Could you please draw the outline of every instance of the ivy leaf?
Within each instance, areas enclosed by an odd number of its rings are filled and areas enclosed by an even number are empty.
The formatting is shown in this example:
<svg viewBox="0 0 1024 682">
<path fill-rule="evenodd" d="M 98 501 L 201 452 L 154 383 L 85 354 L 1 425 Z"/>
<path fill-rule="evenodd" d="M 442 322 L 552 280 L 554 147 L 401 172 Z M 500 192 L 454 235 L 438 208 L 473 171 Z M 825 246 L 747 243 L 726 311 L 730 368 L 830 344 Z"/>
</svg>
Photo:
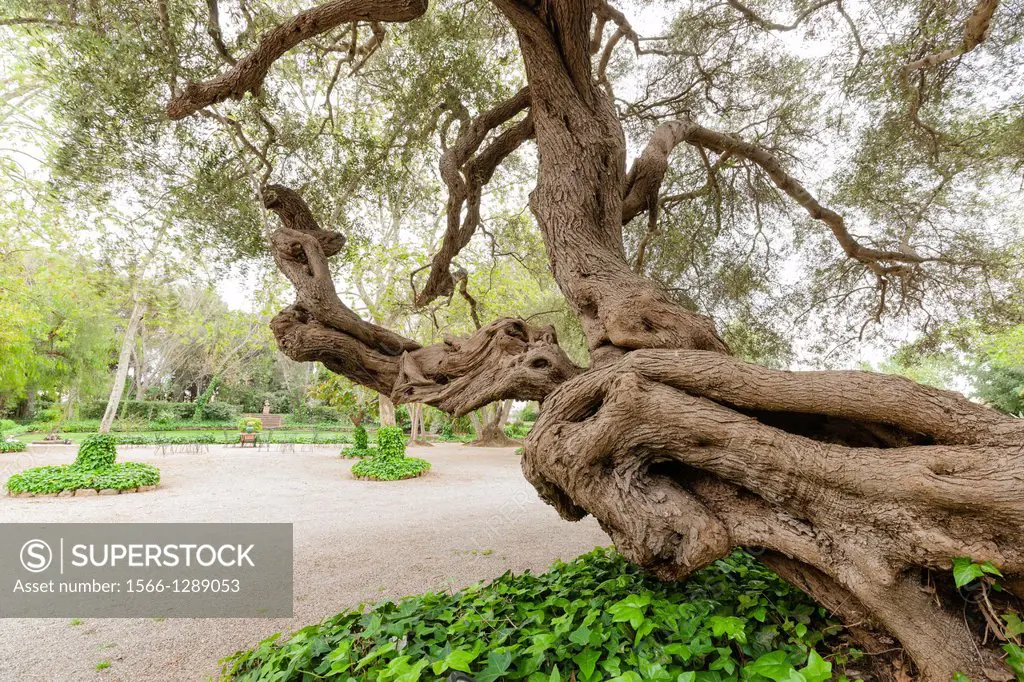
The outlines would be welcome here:
<svg viewBox="0 0 1024 682">
<path fill-rule="evenodd" d="M 684 644 L 669 644 L 662 649 L 664 653 L 672 656 L 676 656 L 680 658 L 684 661 L 689 661 L 693 654 L 690 648 Z"/>
<path fill-rule="evenodd" d="M 597 663 L 601 655 L 600 653 L 591 649 L 585 649 L 571 659 L 578 665 L 583 680 L 589 680 L 594 674 Z"/>
<path fill-rule="evenodd" d="M 632 671 L 628 671 L 612 679 L 611 678 L 610 682 L 642 682 L 642 678 L 639 673 Z"/>
<path fill-rule="evenodd" d="M 986 561 L 979 564 L 982 571 L 985 573 L 993 575 L 1000 577 L 1003 577 L 1003 575 L 990 561 Z"/>
<path fill-rule="evenodd" d="M 1015 637 L 1024 634 L 1024 623 L 1017 614 L 1013 613 L 1002 615 L 1002 619 L 1007 622 L 1006 634 L 1011 637 Z"/>
<path fill-rule="evenodd" d="M 743 672 L 748 675 L 756 674 L 777 682 L 791 682 L 795 680 L 802 680 L 803 676 L 797 671 L 789 661 L 788 654 L 784 651 L 774 651 L 761 656 L 754 662 L 744 666 Z"/>
<path fill-rule="evenodd" d="M 953 574 L 956 587 L 960 588 L 972 582 L 976 579 L 982 577 L 985 573 L 981 565 L 975 563 L 968 557 L 955 557 L 953 560 Z"/>
<path fill-rule="evenodd" d="M 449 653 L 444 660 L 448 667 L 455 670 L 467 673 L 471 673 L 470 663 L 477 657 L 479 652 L 475 652 L 464 650 L 456 650 Z"/>
<path fill-rule="evenodd" d="M 644 622 L 646 608 L 650 601 L 650 595 L 630 595 L 608 607 L 608 611 L 613 615 L 613 622 L 629 622 L 632 627 L 636 629 Z"/>
<path fill-rule="evenodd" d="M 581 646 L 585 646 L 589 643 L 591 631 L 586 625 L 580 625 L 576 630 L 569 635 L 569 640 L 572 642 Z"/>
<path fill-rule="evenodd" d="M 1002 649 L 1007 655 L 1004 660 L 1011 669 L 1018 677 L 1018 679 L 1024 678 L 1024 651 L 1021 647 L 1011 643 L 1003 646 Z"/>
<path fill-rule="evenodd" d="M 733 616 L 724 617 L 722 616 L 714 616 L 709 619 L 713 634 L 718 637 L 725 635 L 731 640 L 744 644 L 747 642 L 745 628 L 746 620 Z"/>
<path fill-rule="evenodd" d="M 822 682 L 831 678 L 832 674 L 832 663 L 825 661 L 816 651 L 811 650 L 808 658 L 807 665 L 799 671 L 807 682 Z"/>
</svg>

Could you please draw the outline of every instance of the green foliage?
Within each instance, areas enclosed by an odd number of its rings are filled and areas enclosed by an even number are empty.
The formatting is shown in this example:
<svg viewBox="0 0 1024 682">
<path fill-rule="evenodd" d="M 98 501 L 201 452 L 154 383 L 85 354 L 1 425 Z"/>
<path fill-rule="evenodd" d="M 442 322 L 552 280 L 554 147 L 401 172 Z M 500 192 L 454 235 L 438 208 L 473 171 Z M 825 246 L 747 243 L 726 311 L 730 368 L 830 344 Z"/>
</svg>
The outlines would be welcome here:
<svg viewBox="0 0 1024 682">
<path fill-rule="evenodd" d="M 196 401 L 195 404 L 192 417 L 194 421 L 200 421 L 206 418 L 205 410 L 218 386 L 219 381 L 219 377 L 214 376 L 207 385 Z"/>
<path fill-rule="evenodd" d="M 16 422 L 6 419 L 0 419 L 0 436 L 14 429 L 18 426 Z"/>
<path fill-rule="evenodd" d="M 974 372 L 974 386 L 976 396 L 991 406 L 1007 414 L 1024 415 L 1024 365 L 1014 366 L 1008 366 L 993 362 L 978 365 Z"/>
<path fill-rule="evenodd" d="M 510 438 L 521 440 L 527 437 L 532 426 L 528 426 L 522 422 L 516 421 L 506 425 L 504 429 L 505 434 Z"/>
<path fill-rule="evenodd" d="M 236 428 L 237 424 L 237 417 L 221 421 L 196 422 L 179 420 L 169 421 L 151 421 L 147 422 L 130 419 L 116 420 L 111 427 L 111 432 L 120 433 L 129 433 L 151 431 L 169 431 Z M 95 419 L 85 420 L 61 421 L 60 428 L 61 433 L 93 433 L 98 432 L 100 421 Z M 20 426 L 16 426 L 10 431 L 11 435 L 26 433 L 45 432 L 49 430 L 49 424 L 33 422 Z"/>
<path fill-rule="evenodd" d="M 104 434 L 95 434 L 87 437 L 80 446 L 73 466 L 87 470 L 99 470 L 108 468 L 115 463 L 116 457 L 117 440 L 115 436 Z"/>
<path fill-rule="evenodd" d="M 987 575 L 1002 577 L 1002 573 L 989 561 L 979 563 L 975 563 L 970 557 L 955 557 L 953 560 L 953 574 L 955 583 L 957 588 L 961 588 L 971 583 L 975 580 L 983 577 Z"/>
<path fill-rule="evenodd" d="M 422 459 L 402 456 L 397 458 L 382 457 L 378 455 L 372 455 L 352 465 L 352 474 L 358 477 L 384 481 L 392 481 L 413 478 L 417 477 L 428 471 L 431 467 L 430 463 Z"/>
<path fill-rule="evenodd" d="M 353 435 L 353 441 L 354 447 L 362 450 L 368 449 L 368 435 L 366 429 L 361 426 L 355 428 Z"/>
<path fill-rule="evenodd" d="M 310 387 L 308 393 L 310 397 L 325 402 L 325 406 L 317 406 L 310 409 L 308 418 L 313 422 L 334 422 L 346 417 L 358 426 L 369 417 L 371 413 L 377 410 L 378 405 L 377 392 L 361 386 L 338 374 L 329 373 Z"/>
<path fill-rule="evenodd" d="M 116 440 L 114 436 L 96 434 L 88 437 L 81 445 L 75 462 L 69 465 L 56 465 L 31 468 L 15 474 L 8 479 L 6 486 L 11 493 L 53 494 L 66 490 L 93 489 L 97 490 L 108 489 L 122 490 L 158 484 L 160 479 L 159 469 L 150 465 L 136 462 L 116 463 Z"/>
<path fill-rule="evenodd" d="M 309 411 L 309 416 L 311 423 L 338 423 L 344 420 L 340 411 L 331 407 L 325 406 L 313 406 Z"/>
<path fill-rule="evenodd" d="M 239 430 L 244 432 L 247 431 L 258 432 L 262 431 L 262 422 L 259 418 L 247 417 L 241 419 L 238 423 Z"/>
<path fill-rule="evenodd" d="M 556 563 L 546 574 L 505 575 L 486 585 L 480 584 L 453 594 L 429 593 L 342 613 L 281 640 L 278 634 L 223 661 L 225 676 L 238 682 L 315 679 L 412 682 L 443 677 L 450 671 L 464 671 L 480 682 L 508 680 L 592 682 L 599 679 L 710 682 L 741 679 L 753 681 L 822 682 L 832 676 L 834 666 L 856 657 L 856 652 L 844 650 L 834 637 L 840 629 L 826 612 L 744 552 L 737 552 L 681 582 L 662 582 L 644 574 L 611 549 L 598 549 L 569 563 Z M 815 649 L 834 652 L 825 660 Z"/>
<path fill-rule="evenodd" d="M 206 403 L 202 410 L 202 417 L 200 422 L 227 422 L 235 420 L 239 417 L 241 411 L 238 406 L 220 401 Z"/>
<path fill-rule="evenodd" d="M 416 477 L 428 471 L 431 465 L 423 459 L 405 457 L 406 446 L 404 434 L 399 426 L 380 428 L 376 434 L 377 447 L 370 451 L 371 455 L 352 466 L 352 474 L 358 477 L 386 481 L 392 481 Z"/>
<path fill-rule="evenodd" d="M 26 447 L 25 443 L 18 441 L 8 441 L 0 440 L 0 454 L 20 452 L 24 451 Z"/>
<path fill-rule="evenodd" d="M 400 427 L 397 426 L 381 427 L 376 433 L 377 456 L 388 459 L 404 457 L 406 448 L 405 437 Z"/>
<path fill-rule="evenodd" d="M 518 414 L 518 419 L 523 422 L 531 423 L 536 421 L 539 416 L 539 412 L 535 403 L 531 402 L 524 406 Z"/>
<path fill-rule="evenodd" d="M 341 452 L 340 456 L 344 458 L 359 458 L 372 456 L 374 454 L 368 443 L 368 435 L 366 429 L 361 425 L 356 427 L 353 433 L 353 443 L 352 447 L 346 448 Z"/>
<path fill-rule="evenodd" d="M 1013 671 L 1019 680 L 1024 680 L 1024 651 L 1019 644 L 1009 643 L 1001 647 L 1006 655 L 1005 662 Z"/>
<path fill-rule="evenodd" d="M 235 433 L 225 435 L 221 433 L 209 432 L 207 433 L 186 433 L 182 434 L 168 433 L 159 433 L 153 434 L 137 433 L 115 434 L 118 443 L 124 445 L 185 445 L 189 444 L 212 445 L 227 445 L 239 443 L 239 434 Z M 335 444 L 345 444 L 350 442 L 350 437 L 343 433 L 309 434 L 295 434 L 270 432 L 259 436 L 261 440 L 268 439 L 275 443 L 312 444 L 330 445 Z"/>
</svg>

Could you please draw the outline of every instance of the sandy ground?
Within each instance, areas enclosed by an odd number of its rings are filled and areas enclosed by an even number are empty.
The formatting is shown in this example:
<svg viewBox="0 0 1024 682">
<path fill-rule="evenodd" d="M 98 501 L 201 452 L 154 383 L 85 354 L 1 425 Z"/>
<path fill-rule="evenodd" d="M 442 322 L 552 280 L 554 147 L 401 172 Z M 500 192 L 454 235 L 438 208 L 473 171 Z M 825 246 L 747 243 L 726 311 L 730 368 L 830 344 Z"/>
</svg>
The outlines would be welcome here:
<svg viewBox="0 0 1024 682">
<path fill-rule="evenodd" d="M 0 681 L 71 680 L 177 681 L 217 679 L 220 658 L 278 631 L 290 631 L 361 603 L 433 590 L 457 588 L 507 571 L 542 570 L 558 558 L 569 559 L 610 541 L 591 518 L 574 525 L 563 521 L 539 499 L 519 471 L 519 459 L 511 449 L 480 449 L 455 444 L 409 450 L 433 462 L 432 472 L 419 479 L 395 483 L 363 482 L 350 478 L 350 461 L 336 458 L 337 447 L 296 449 L 294 454 L 212 446 L 206 454 L 158 454 L 148 448 L 122 448 L 120 459 L 153 463 L 162 469 L 162 488 L 153 492 L 106 497 L 25 499 L 0 497 L 0 522 L 290 522 L 294 524 L 294 619 L 87 619 L 75 626 L 69 619 L 0 619 Z M 14 471 L 31 466 L 72 462 L 73 446 L 0 456 L 0 483 Z M 96 672 L 95 664 L 109 659 L 110 668 Z"/>
</svg>

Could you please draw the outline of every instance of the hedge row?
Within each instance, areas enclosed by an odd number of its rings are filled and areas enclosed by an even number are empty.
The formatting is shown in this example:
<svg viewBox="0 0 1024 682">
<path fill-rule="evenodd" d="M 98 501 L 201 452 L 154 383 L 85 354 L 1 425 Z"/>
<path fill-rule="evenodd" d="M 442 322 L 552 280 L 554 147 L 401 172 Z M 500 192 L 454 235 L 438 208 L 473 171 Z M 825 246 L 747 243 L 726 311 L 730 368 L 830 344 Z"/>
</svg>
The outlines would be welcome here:
<svg viewBox="0 0 1024 682">
<path fill-rule="evenodd" d="M 237 429 L 238 420 L 197 422 L 191 421 L 151 422 L 136 420 L 118 420 L 111 425 L 111 432 L 161 431 Z M 6 431 L 8 435 L 39 432 L 47 433 L 56 427 L 59 433 L 95 433 L 99 431 L 100 420 L 96 419 L 86 420 L 63 421 L 56 424 L 50 423 L 36 422 L 20 425 Z"/>
<path fill-rule="evenodd" d="M 122 403 L 119 412 L 120 418 L 167 422 L 192 420 L 196 409 L 196 404 L 191 402 L 147 401 L 129 400 Z M 236 421 L 243 411 L 240 406 L 222 402 L 209 402 L 203 409 L 202 420 L 213 421 Z M 105 401 L 94 400 L 83 402 L 78 412 L 83 419 L 101 419 L 107 406 Z"/>
<path fill-rule="evenodd" d="M 114 434 L 119 445 L 145 445 L 224 444 L 237 444 L 240 440 L 240 433 L 225 434 L 217 433 L 177 434 L 151 434 L 129 433 L 125 434 Z M 326 445 L 351 443 L 350 437 L 345 434 L 280 434 L 272 433 L 258 434 L 258 440 L 261 444 L 265 443 L 278 444 L 288 443 L 295 444 L 322 444 Z"/>
</svg>

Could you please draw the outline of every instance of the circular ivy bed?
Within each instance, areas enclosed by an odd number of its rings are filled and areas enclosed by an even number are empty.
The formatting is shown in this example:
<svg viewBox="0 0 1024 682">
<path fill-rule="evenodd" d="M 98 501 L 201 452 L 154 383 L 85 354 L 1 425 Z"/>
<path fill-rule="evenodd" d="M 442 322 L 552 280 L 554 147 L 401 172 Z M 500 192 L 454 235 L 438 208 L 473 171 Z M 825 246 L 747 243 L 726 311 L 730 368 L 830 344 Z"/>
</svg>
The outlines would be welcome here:
<svg viewBox="0 0 1024 682">
<path fill-rule="evenodd" d="M 26 444 L 19 441 L 4 441 L 0 440 L 0 454 L 21 452 L 26 450 Z"/>
<path fill-rule="evenodd" d="M 377 449 L 367 450 L 368 456 L 352 466 L 352 474 L 358 478 L 366 480 L 391 481 L 413 478 L 426 473 L 431 467 L 430 463 L 423 459 L 406 457 L 404 435 L 399 427 L 385 427 L 377 430 Z"/>
<path fill-rule="evenodd" d="M 378 456 L 373 456 L 362 460 L 353 465 L 352 472 L 356 477 L 366 480 L 391 481 L 400 480 L 417 477 L 427 472 L 431 467 L 430 463 L 423 459 L 406 457 L 399 459 L 389 459 Z"/>
<path fill-rule="evenodd" d="M 31 468 L 13 475 L 7 480 L 6 487 L 10 495 L 43 495 L 66 494 L 75 491 L 101 492 L 108 494 L 152 489 L 160 483 L 160 473 L 157 468 L 147 464 L 134 462 L 116 463 L 116 438 L 103 434 L 94 434 L 85 439 L 79 449 L 75 462 L 69 465 L 54 465 Z"/>
<path fill-rule="evenodd" d="M 250 650 L 237 653 L 223 661 L 223 676 L 237 682 L 319 680 L 383 680 L 388 682 L 442 679 L 452 671 L 467 673 L 477 682 L 524 680 L 529 682 L 614 680 L 618 682 L 722 682 L 730 679 L 757 682 L 821 682 L 848 670 L 853 676 L 863 655 L 847 643 L 842 628 L 800 591 L 784 582 L 749 554 L 739 551 L 680 582 L 662 582 L 639 571 L 612 549 L 598 549 L 569 563 L 558 562 L 544 574 L 504 575 L 487 585 L 479 584 L 455 593 L 428 593 L 339 614 L 282 639 L 276 634 Z"/>
</svg>

